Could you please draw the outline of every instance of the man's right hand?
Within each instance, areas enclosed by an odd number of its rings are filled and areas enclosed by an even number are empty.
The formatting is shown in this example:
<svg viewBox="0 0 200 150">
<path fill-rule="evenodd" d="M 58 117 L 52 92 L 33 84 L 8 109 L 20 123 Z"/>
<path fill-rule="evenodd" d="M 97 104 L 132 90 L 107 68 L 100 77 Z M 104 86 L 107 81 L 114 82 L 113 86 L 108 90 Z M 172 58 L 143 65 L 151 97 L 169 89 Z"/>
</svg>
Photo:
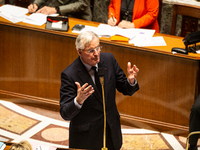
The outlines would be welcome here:
<svg viewBox="0 0 200 150">
<path fill-rule="evenodd" d="M 81 87 L 79 82 L 75 82 L 75 83 L 77 86 L 77 95 L 76 100 L 78 104 L 82 105 L 84 102 L 94 91 L 93 87 L 90 85 L 88 87 L 88 83 L 86 83 Z"/>
<path fill-rule="evenodd" d="M 116 18 L 112 16 L 112 18 L 111 16 L 108 20 L 108 25 L 114 26 L 118 23 L 117 22 Z"/>
<path fill-rule="evenodd" d="M 36 10 L 38 9 L 38 6 L 35 4 L 30 4 L 28 7 L 28 9 L 29 13 L 33 13 L 37 11 Z"/>
</svg>

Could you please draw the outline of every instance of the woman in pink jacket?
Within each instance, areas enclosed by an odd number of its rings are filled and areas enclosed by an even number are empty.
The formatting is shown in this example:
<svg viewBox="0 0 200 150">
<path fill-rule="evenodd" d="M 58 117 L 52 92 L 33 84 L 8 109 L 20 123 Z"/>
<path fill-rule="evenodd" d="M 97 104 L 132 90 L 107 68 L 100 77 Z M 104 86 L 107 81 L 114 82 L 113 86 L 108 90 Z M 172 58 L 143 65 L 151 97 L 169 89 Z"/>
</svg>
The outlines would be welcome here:
<svg viewBox="0 0 200 150">
<path fill-rule="evenodd" d="M 111 0 L 109 7 L 109 9 L 108 24 L 113 26 L 118 25 L 118 27 L 125 28 L 137 28 L 154 29 L 158 34 L 159 32 L 159 27 L 157 19 L 158 14 L 159 10 L 159 0 Z"/>
</svg>

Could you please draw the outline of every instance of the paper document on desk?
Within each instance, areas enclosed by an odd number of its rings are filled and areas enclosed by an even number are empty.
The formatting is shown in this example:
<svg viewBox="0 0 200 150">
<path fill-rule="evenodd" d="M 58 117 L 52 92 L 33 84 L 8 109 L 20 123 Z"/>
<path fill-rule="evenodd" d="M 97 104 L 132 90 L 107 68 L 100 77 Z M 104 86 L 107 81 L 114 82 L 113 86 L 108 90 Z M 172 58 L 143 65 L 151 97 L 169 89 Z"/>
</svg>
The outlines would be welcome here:
<svg viewBox="0 0 200 150">
<path fill-rule="evenodd" d="M 42 25 L 45 23 L 46 23 L 47 15 L 40 13 L 35 13 L 31 14 L 31 15 L 26 17 L 22 22 L 24 22 L 30 24 L 41 26 Z"/>
<path fill-rule="evenodd" d="M 112 26 L 105 24 L 100 24 L 97 28 L 95 32 L 97 35 L 101 36 L 110 37 L 114 35 L 118 35 L 126 37 L 130 39 L 132 39 L 136 37 L 143 37 L 147 38 L 148 37 L 152 37 L 154 35 L 155 31 L 156 30 L 144 29 L 129 28 L 129 29 L 120 28 L 117 26 Z"/>
<path fill-rule="evenodd" d="M 99 37 L 106 37 L 110 38 L 115 35 L 119 35 L 130 39 L 130 40 L 136 37 L 141 38 L 149 38 L 153 36 L 155 32 L 155 30 L 145 29 L 138 29 L 134 28 L 126 29 L 120 28 L 117 26 L 112 26 L 105 24 L 100 24 L 98 27 L 86 26 L 82 30 L 78 31 L 73 30 L 72 32 L 75 33 L 80 33 L 84 31 L 92 31 L 96 33 Z"/>
<path fill-rule="evenodd" d="M 199 54 L 200 54 L 200 50 L 196 50 L 196 53 Z"/>
<path fill-rule="evenodd" d="M 38 13 L 32 13 L 31 15 L 26 17 L 22 22 L 26 23 L 40 26 L 46 23 L 47 19 L 47 16 L 58 16 L 58 14 L 44 15 L 46 14 Z"/>
<path fill-rule="evenodd" d="M 116 35 L 118 35 L 126 37 L 130 39 L 131 39 L 136 35 L 137 31 L 134 29 L 126 29 L 120 28 L 117 26 L 112 26 L 105 24 L 100 24 L 97 28 L 95 32 L 98 36 L 109 37 Z"/>
<path fill-rule="evenodd" d="M 115 35 L 119 35 L 129 38 L 130 40 L 134 38 L 149 38 L 153 36 L 155 32 L 155 30 L 149 29 L 140 29 L 136 28 L 124 29 L 121 28 L 119 29 L 118 30 Z M 120 27 L 116 27 L 118 28 Z"/>
<path fill-rule="evenodd" d="M 114 35 L 115 35 L 115 33 L 117 29 L 114 28 L 117 28 L 106 24 L 100 24 L 96 29 L 95 33 L 99 36 L 110 37 Z"/>
<path fill-rule="evenodd" d="M 0 12 L 3 12 L 15 15 L 16 16 L 20 16 L 24 15 L 28 13 L 28 9 L 26 8 L 21 7 L 13 5 L 7 4 L 4 5 L 0 7 Z"/>
<path fill-rule="evenodd" d="M 20 16 L 16 16 L 5 12 L 1 12 L 0 15 L 2 17 L 14 23 L 20 22 L 26 18 L 26 15 Z"/>
<path fill-rule="evenodd" d="M 12 5 L 7 4 L 0 7 L 0 16 L 14 23 L 20 22 L 21 21 L 25 18 L 27 13 L 28 13 L 28 9 L 26 8 L 24 8 Z"/>
<path fill-rule="evenodd" d="M 91 31 L 95 32 L 97 27 L 96 27 L 85 25 L 85 27 L 79 31 L 78 30 L 74 30 L 71 32 L 75 33 L 79 33 L 78 34 L 84 31 Z"/>
<path fill-rule="evenodd" d="M 135 29 L 135 37 L 133 38 L 146 38 L 147 39 L 153 37 L 153 36 L 155 32 L 155 30 L 151 29 L 139 29 L 135 28 L 134 31 Z"/>
<path fill-rule="evenodd" d="M 167 45 L 163 37 L 161 36 L 157 37 L 152 37 L 146 38 L 142 37 L 138 37 L 131 40 L 129 40 L 129 44 L 134 44 L 136 46 L 142 46 L 140 47 L 145 46 L 165 46 Z"/>
</svg>

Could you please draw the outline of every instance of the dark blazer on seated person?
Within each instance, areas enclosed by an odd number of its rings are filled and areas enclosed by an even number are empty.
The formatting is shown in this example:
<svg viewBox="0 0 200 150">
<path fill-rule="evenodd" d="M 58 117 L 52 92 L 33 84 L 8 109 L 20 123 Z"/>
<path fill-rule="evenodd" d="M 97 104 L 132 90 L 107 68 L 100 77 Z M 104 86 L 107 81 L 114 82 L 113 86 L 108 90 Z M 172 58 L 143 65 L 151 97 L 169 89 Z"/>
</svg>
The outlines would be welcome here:
<svg viewBox="0 0 200 150">
<path fill-rule="evenodd" d="M 91 21 L 92 19 L 92 13 L 90 7 L 90 0 L 34 0 L 34 2 L 38 7 L 39 9 L 45 6 L 54 7 L 59 6 L 60 14 L 60 15 L 64 15 L 70 17 L 76 18 L 83 19 Z"/>
</svg>

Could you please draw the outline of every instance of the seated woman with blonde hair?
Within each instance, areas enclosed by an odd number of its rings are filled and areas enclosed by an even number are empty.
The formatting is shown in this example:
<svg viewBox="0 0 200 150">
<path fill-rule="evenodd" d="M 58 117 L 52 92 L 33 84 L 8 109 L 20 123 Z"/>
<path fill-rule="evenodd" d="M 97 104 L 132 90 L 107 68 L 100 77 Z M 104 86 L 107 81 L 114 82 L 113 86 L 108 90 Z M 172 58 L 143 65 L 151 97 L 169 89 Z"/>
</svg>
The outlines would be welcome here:
<svg viewBox="0 0 200 150">
<path fill-rule="evenodd" d="M 20 143 L 16 143 L 12 144 L 10 148 L 8 149 L 11 150 L 33 150 L 31 144 L 27 141 L 21 141 Z"/>
</svg>

